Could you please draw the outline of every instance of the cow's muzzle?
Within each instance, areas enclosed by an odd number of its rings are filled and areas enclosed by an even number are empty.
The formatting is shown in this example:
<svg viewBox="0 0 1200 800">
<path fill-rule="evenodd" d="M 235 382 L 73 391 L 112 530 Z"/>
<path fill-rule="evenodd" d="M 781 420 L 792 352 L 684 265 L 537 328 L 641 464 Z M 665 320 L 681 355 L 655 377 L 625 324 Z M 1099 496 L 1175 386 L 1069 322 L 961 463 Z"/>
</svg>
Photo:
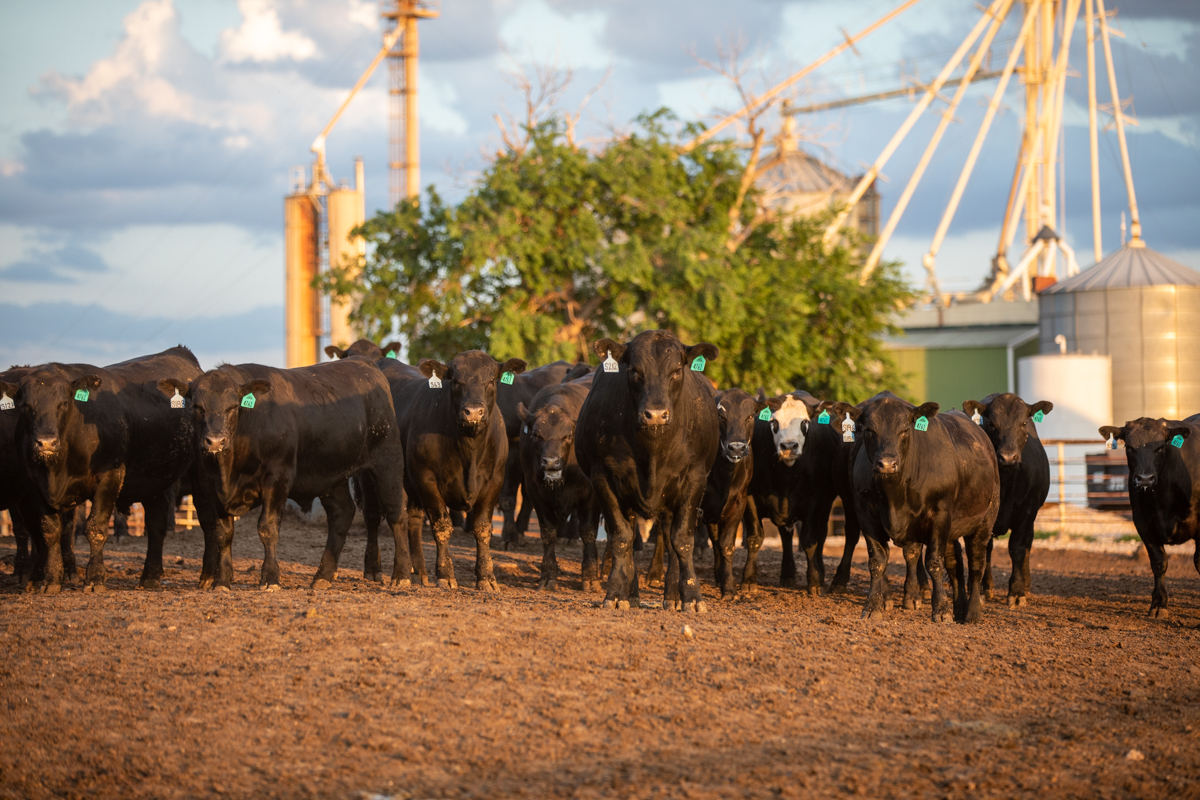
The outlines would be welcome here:
<svg viewBox="0 0 1200 800">
<path fill-rule="evenodd" d="M 748 453 L 748 443 L 741 441 L 733 441 L 723 444 L 722 451 L 725 458 L 732 463 L 737 463 L 744 459 Z"/>
<path fill-rule="evenodd" d="M 486 415 L 486 409 L 484 405 L 476 403 L 464 403 L 459 410 L 459 419 L 461 424 L 472 427 L 477 426 L 482 424 Z"/>
<path fill-rule="evenodd" d="M 1021 455 L 1019 451 L 1013 450 L 1001 450 L 997 455 L 1000 466 L 1013 466 L 1021 463 Z"/>
<path fill-rule="evenodd" d="M 228 443 L 228 437 L 222 434 L 218 435 L 209 434 L 204 437 L 204 449 L 209 454 L 217 454 L 225 450 Z"/>
<path fill-rule="evenodd" d="M 667 425 L 671 417 L 670 409 L 656 409 L 646 408 L 641 413 L 641 423 L 643 427 L 651 428 L 655 428 Z"/>
<path fill-rule="evenodd" d="M 899 469 L 899 463 L 897 458 L 893 456 L 881 456 L 875 461 L 874 468 L 875 473 L 881 475 L 893 475 L 897 473 Z"/>
<path fill-rule="evenodd" d="M 1134 484 L 1136 488 L 1146 490 L 1154 488 L 1157 483 L 1157 475 L 1153 473 L 1140 473 L 1134 476 Z"/>
<path fill-rule="evenodd" d="M 59 438 L 55 435 L 45 435 L 36 437 L 33 444 L 34 454 L 38 457 L 44 459 L 52 458 L 58 453 L 60 442 Z"/>
</svg>

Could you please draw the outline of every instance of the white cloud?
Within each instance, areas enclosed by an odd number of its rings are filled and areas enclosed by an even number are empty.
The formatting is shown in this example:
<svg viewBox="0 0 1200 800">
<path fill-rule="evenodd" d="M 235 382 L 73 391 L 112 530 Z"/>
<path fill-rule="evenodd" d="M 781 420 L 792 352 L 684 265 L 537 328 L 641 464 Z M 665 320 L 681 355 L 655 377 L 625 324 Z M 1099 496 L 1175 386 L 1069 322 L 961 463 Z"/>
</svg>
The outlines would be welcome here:
<svg viewBox="0 0 1200 800">
<path fill-rule="evenodd" d="M 263 63 L 289 59 L 301 61 L 317 56 L 316 43 L 303 33 L 296 31 L 283 31 L 278 13 L 270 0 L 238 0 L 238 6 L 243 16 L 243 21 L 239 29 L 222 31 L 220 48 L 223 60 L 234 63 L 249 62 Z"/>
<path fill-rule="evenodd" d="M 568 15 L 561 14 L 552 8 L 543 0 L 523 0 L 500 26 L 499 35 L 511 55 L 519 60 L 541 63 L 556 63 L 565 68 L 580 69 L 605 69 L 616 57 L 602 42 L 607 13 L 599 11 L 580 12 Z"/>
</svg>

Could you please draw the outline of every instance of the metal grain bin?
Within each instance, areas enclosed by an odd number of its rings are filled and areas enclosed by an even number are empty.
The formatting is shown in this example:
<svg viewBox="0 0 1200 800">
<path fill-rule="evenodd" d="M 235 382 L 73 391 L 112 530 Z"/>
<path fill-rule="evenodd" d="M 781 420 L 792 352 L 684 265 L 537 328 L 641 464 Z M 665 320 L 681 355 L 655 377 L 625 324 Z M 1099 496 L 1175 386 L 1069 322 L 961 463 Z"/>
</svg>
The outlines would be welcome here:
<svg viewBox="0 0 1200 800">
<path fill-rule="evenodd" d="M 1112 412 L 1115 425 L 1141 417 L 1178 419 L 1200 412 L 1200 274 L 1144 246 L 1127 246 L 1070 279 L 1053 285 L 1040 294 L 1039 352 L 1058 353 L 1055 336 L 1065 335 L 1069 352 L 1112 356 Z"/>
</svg>

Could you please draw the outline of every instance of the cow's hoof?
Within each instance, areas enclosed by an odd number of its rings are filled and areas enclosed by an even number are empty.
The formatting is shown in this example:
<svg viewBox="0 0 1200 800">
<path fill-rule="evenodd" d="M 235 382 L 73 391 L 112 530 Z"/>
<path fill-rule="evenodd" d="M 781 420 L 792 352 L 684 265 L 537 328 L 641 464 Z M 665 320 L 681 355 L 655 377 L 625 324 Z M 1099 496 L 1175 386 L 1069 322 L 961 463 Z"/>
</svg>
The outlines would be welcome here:
<svg viewBox="0 0 1200 800">
<path fill-rule="evenodd" d="M 848 586 L 844 584 L 839 584 L 835 583 L 830 586 L 829 593 L 832 595 L 840 595 L 848 593 Z"/>
<path fill-rule="evenodd" d="M 984 600 L 989 602 L 993 600 L 993 588 L 986 588 L 982 590 L 982 596 Z"/>
<path fill-rule="evenodd" d="M 106 585 L 102 583 L 90 583 L 84 585 L 83 590 L 86 593 L 100 593 L 108 591 Z M 45 585 L 42 591 L 46 594 L 57 594 L 62 587 L 55 585 Z"/>
<path fill-rule="evenodd" d="M 226 594 L 231 593 L 231 586 L 222 584 L 214 587 L 214 591 L 220 592 Z"/>
<path fill-rule="evenodd" d="M 982 618 L 982 612 L 981 608 L 969 608 L 966 614 L 964 621 L 969 624 L 976 624 L 981 622 Z"/>
<path fill-rule="evenodd" d="M 703 601 L 697 600 L 684 603 L 684 611 L 688 611 L 693 613 L 700 614 L 706 613 L 708 609 L 706 605 Z"/>
<path fill-rule="evenodd" d="M 437 587 L 443 589 L 458 589 L 458 584 L 456 580 L 452 578 L 448 579 L 442 578 L 437 580 Z"/>
<path fill-rule="evenodd" d="M 1158 607 L 1150 609 L 1149 615 L 1151 618 L 1164 619 L 1169 618 L 1169 610 L 1165 607 Z"/>
<path fill-rule="evenodd" d="M 582 584 L 582 591 L 589 593 L 603 591 L 603 586 L 601 581 L 595 580 L 590 581 L 586 580 Z"/>
<path fill-rule="evenodd" d="M 62 588 L 60 584 L 44 583 L 41 587 L 40 592 L 41 594 L 50 595 L 56 595 L 60 593 Z M 85 591 L 88 591 L 90 587 L 85 587 Z"/>
<path fill-rule="evenodd" d="M 612 599 L 606 599 L 602 602 L 601 607 L 606 609 L 623 610 L 628 610 L 630 607 L 630 603 L 628 600 Z"/>
<path fill-rule="evenodd" d="M 879 609 L 875 609 L 871 610 L 864 610 L 862 614 L 862 618 L 871 621 L 881 621 L 885 619 L 885 614 L 883 610 Z"/>
<path fill-rule="evenodd" d="M 934 612 L 932 619 L 934 623 L 954 623 L 954 614 L 950 611 L 942 611 L 940 612 Z"/>
<path fill-rule="evenodd" d="M 809 585 L 807 588 L 807 592 L 808 596 L 813 597 L 820 597 L 822 594 L 822 587 L 819 585 Z"/>
<path fill-rule="evenodd" d="M 890 600 L 886 600 L 884 604 L 884 611 L 892 611 L 894 607 L 894 601 Z"/>
<path fill-rule="evenodd" d="M 498 586 L 494 578 L 490 577 L 489 578 L 477 579 L 476 588 L 479 591 L 494 593 L 499 591 Z"/>
<path fill-rule="evenodd" d="M 918 599 L 905 599 L 902 608 L 906 611 L 914 611 L 920 609 L 921 601 Z"/>
<path fill-rule="evenodd" d="M 780 579 L 779 586 L 782 588 L 795 588 L 796 584 L 795 577 L 781 577 Z"/>
<path fill-rule="evenodd" d="M 758 586 L 755 584 L 743 584 L 740 588 L 738 595 L 739 599 L 747 599 L 755 597 L 758 592 Z"/>
<path fill-rule="evenodd" d="M 386 584 L 389 588 L 396 589 L 402 589 L 411 587 L 412 583 L 411 578 L 393 578 Z"/>
<path fill-rule="evenodd" d="M 23 592 L 27 594 L 32 594 L 38 592 L 39 588 L 37 584 L 30 582 L 26 582 L 23 586 Z"/>
<path fill-rule="evenodd" d="M 435 585 L 431 578 L 427 575 L 421 575 L 419 579 L 422 586 L 427 587 L 431 587 Z"/>
<path fill-rule="evenodd" d="M 364 573 L 364 580 L 368 582 L 383 584 L 384 580 L 382 573 L 378 572 L 372 573 Z"/>
<path fill-rule="evenodd" d="M 276 592 L 281 590 L 281 585 L 277 583 L 265 583 L 260 585 L 260 591 L 265 592 Z M 314 582 L 314 588 L 317 588 L 317 582 Z M 326 581 L 327 586 L 324 588 L 328 588 L 328 582 Z"/>
<path fill-rule="evenodd" d="M 1007 599 L 1007 605 L 1011 608 L 1028 606 L 1028 599 L 1024 596 L 1014 596 L 1010 595 Z"/>
<path fill-rule="evenodd" d="M 673 611 L 677 611 L 681 610 L 681 602 L 677 599 L 664 599 L 662 602 L 662 606 L 664 610 Z"/>
<path fill-rule="evenodd" d="M 138 588 L 140 590 L 158 590 L 162 588 L 161 580 L 155 578 L 147 579 L 140 582 Z"/>
<path fill-rule="evenodd" d="M 317 578 L 312 581 L 311 589 L 315 591 L 323 591 L 331 588 L 332 584 L 329 580 L 322 578 Z"/>
<path fill-rule="evenodd" d="M 544 591 L 553 592 L 558 590 L 557 579 L 547 579 L 545 580 L 539 581 L 538 588 L 539 591 Z"/>
<path fill-rule="evenodd" d="M 202 578 L 198 584 L 198 588 L 202 590 L 211 590 L 213 587 L 213 578 Z"/>
</svg>

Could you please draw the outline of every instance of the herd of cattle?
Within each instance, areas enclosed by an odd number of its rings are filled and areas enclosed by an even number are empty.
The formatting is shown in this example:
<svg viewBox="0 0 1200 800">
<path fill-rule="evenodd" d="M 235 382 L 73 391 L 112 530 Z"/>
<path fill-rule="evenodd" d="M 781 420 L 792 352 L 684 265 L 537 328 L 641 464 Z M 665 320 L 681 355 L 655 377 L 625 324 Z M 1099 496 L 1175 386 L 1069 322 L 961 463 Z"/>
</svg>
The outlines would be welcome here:
<svg viewBox="0 0 1200 800">
<path fill-rule="evenodd" d="M 1053 406 L 1001 393 L 941 414 L 936 402 L 915 406 L 886 391 L 858 405 L 815 398 L 802 390 L 774 397 L 733 388 L 718 392 L 703 371 L 719 354 L 712 344 L 686 345 L 666 331 L 647 331 L 624 343 L 602 338 L 593 345 L 600 367 L 560 362 L 528 370 L 520 358 L 499 362 L 480 350 L 460 353 L 447 364 L 427 359 L 412 367 L 396 359 L 399 346 L 360 341 L 346 350 L 326 348 L 338 360 L 299 369 L 227 364 L 205 372 L 185 346 L 105 367 L 55 363 L 0 372 L 0 509 L 10 509 L 19 542 L 15 570 L 27 588 L 53 594 L 76 579 L 70 519 L 88 500 L 86 591 L 105 587 L 104 547 L 112 513 L 143 503 L 148 544 L 140 586 L 160 586 L 164 536 L 173 526 L 174 498 L 190 492 L 205 536 L 201 588 L 231 586 L 234 519 L 261 505 L 258 528 L 264 550 L 260 586 L 267 591 L 281 586 L 276 551 L 281 518 L 289 498 L 307 509 L 319 497 L 328 521 L 328 541 L 312 585 L 329 586 L 357 507 L 367 527 L 366 578 L 398 587 L 430 582 L 420 541 L 427 517 L 436 545 L 435 582 L 445 588 L 457 587 L 449 546 L 455 516 L 476 541 L 475 582 L 480 591 L 497 589 L 490 551 L 495 507 L 504 513 L 503 544 L 517 547 L 535 509 L 544 546 L 539 588 L 557 586 L 556 542 L 561 536 L 582 539 L 582 589 L 605 592 L 604 607 L 625 608 L 640 601 L 633 551 L 656 534 L 652 576 L 664 579 L 664 608 L 705 610 L 693 552 L 711 542 L 720 596 L 755 592 L 764 518 L 778 526 L 784 546 L 781 584 L 796 582 L 792 529 L 807 559 L 807 591 L 817 595 L 826 588 L 823 552 L 831 507 L 840 496 L 846 515 L 846 548 L 828 591 L 845 591 L 860 532 L 867 540 L 871 581 L 863 616 L 878 617 L 891 607 L 886 569 L 890 543 L 901 547 L 907 566 L 903 606 L 915 610 L 929 584 L 934 621 L 977 621 L 990 593 L 992 538 L 1011 532 L 1008 605 L 1025 605 L 1031 586 L 1029 561 L 1035 518 L 1049 490 L 1049 464 L 1035 427 Z M 1167 615 L 1166 546 L 1200 537 L 1200 414 L 1179 422 L 1144 418 L 1099 431 L 1111 441 L 1124 440 L 1130 469 L 1132 514 L 1156 575 L 1150 615 Z M 378 529 L 385 519 L 396 544 L 390 579 L 381 570 Z M 740 580 L 734 575 L 733 558 L 739 525 L 748 555 Z M 595 545 L 601 514 L 608 539 L 603 562 Z"/>
</svg>

